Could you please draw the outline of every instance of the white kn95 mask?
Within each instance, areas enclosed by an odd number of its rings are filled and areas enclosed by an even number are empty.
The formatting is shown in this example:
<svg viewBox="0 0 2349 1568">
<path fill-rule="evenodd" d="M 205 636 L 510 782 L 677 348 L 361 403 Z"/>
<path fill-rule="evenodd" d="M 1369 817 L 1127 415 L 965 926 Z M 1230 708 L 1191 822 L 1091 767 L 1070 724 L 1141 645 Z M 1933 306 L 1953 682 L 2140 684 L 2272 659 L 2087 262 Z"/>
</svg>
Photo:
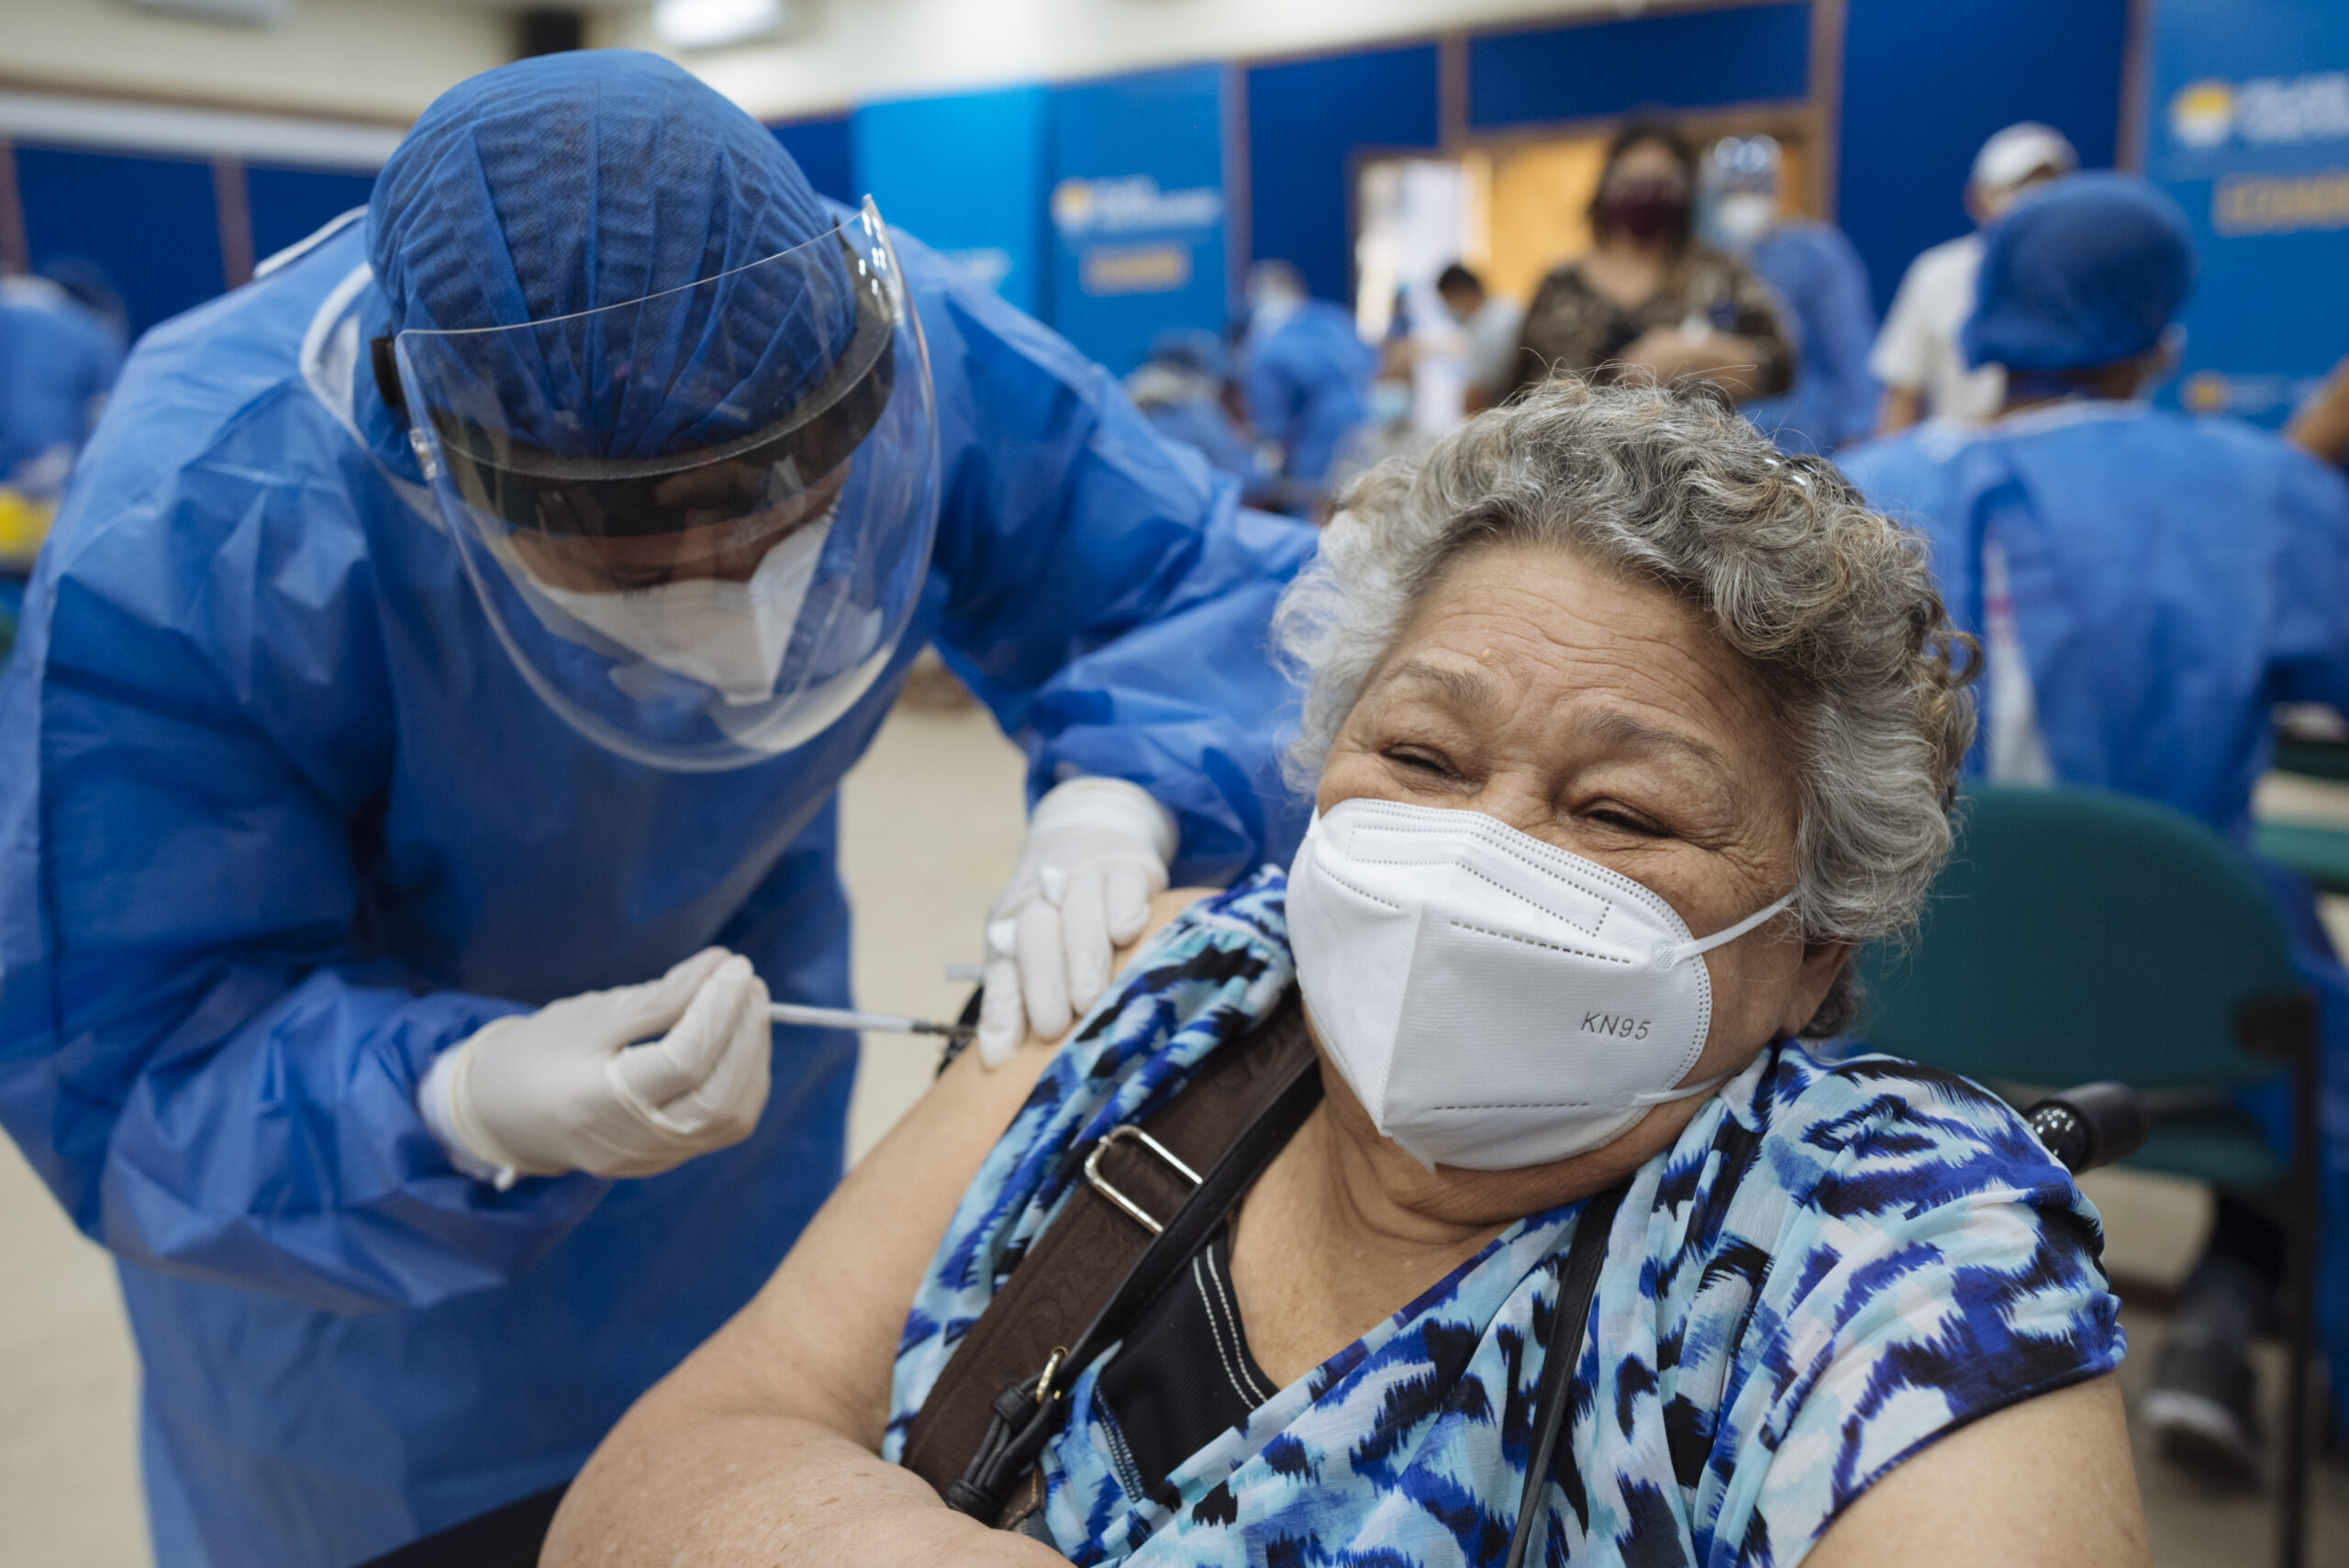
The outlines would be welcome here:
<svg viewBox="0 0 2349 1568">
<path fill-rule="evenodd" d="M 838 507 L 837 499 L 820 516 L 782 538 L 766 550 L 748 582 L 696 577 L 621 592 L 584 592 L 551 585 L 529 570 L 508 542 L 491 546 L 509 570 L 562 614 L 654 666 L 699 682 L 717 691 L 726 704 L 738 706 L 763 702 L 772 696 L 798 619 L 814 583 Z"/>
<path fill-rule="evenodd" d="M 1379 1130 L 1423 1163 L 1496 1171 L 1551 1162 L 1602 1147 L 1628 1130 L 1653 1106 L 1707 1092 L 1722 1080 L 1680 1084 L 1703 1052 L 1712 1002 L 1704 952 L 1734 940 L 1790 906 L 1791 893 L 1720 932 L 1695 940 L 1679 915 L 1655 892 L 1594 862 L 1540 841 L 1483 813 L 1355 798 L 1317 816 L 1291 867 L 1286 903 L 1289 933 L 1304 1001 L 1331 1058 Z"/>
</svg>

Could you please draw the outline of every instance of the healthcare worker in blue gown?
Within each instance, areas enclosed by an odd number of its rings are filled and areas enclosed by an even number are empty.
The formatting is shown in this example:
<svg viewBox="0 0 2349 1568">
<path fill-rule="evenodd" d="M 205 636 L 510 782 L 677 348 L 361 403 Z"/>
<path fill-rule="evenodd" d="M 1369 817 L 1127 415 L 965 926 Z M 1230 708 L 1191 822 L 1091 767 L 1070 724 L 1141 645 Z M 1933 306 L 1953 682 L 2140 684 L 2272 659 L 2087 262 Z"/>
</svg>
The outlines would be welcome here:
<svg viewBox="0 0 2349 1568">
<path fill-rule="evenodd" d="M 1168 328 L 1152 338 L 1145 361 L 1124 378 L 1124 389 L 1144 418 L 1163 437 L 1198 450 L 1210 464 L 1241 483 L 1244 497 L 1262 499 L 1273 480 L 1272 467 L 1232 417 L 1224 395 L 1230 380 L 1230 354 L 1217 334 L 1198 328 Z"/>
<path fill-rule="evenodd" d="M 37 501 L 54 502 L 120 368 L 124 349 L 110 324 L 54 281 L 42 277 L 0 277 L 0 484 Z"/>
<path fill-rule="evenodd" d="M 1295 266 L 1284 261 L 1267 259 L 1252 266 L 1247 285 L 1250 319 L 1239 353 L 1239 378 L 1250 420 L 1259 434 L 1278 448 L 1282 463 L 1276 484 L 1283 508 L 1302 516 L 1314 516 L 1328 496 L 1332 467 L 1345 438 L 1370 418 L 1370 386 L 1377 366 L 1377 352 L 1361 340 L 1352 314 L 1337 305 L 1308 297 Z"/>
<path fill-rule="evenodd" d="M 1169 875 L 1212 882 L 1291 851 L 1303 821 L 1278 783 L 1267 617 L 1310 532 L 1236 508 L 1233 487 L 1159 441 L 1097 367 L 874 215 L 823 205 L 765 129 L 673 65 L 644 54 L 587 51 L 525 61 L 458 85 L 428 110 L 383 170 L 371 205 L 275 260 L 253 284 L 155 329 L 136 350 L 40 563 L 19 657 L 0 701 L 0 1118 L 77 1223 L 115 1252 L 144 1365 L 142 1454 L 158 1556 L 164 1567 L 339 1568 L 566 1480 L 626 1406 L 754 1293 L 841 1173 L 854 1037 L 768 1025 L 766 1002 L 847 1003 L 849 911 L 834 865 L 837 784 L 873 737 L 918 650 L 932 639 L 1028 751 L 1041 798 L 1015 879 L 989 925 L 986 1054 L 1066 1028 Z"/>
<path fill-rule="evenodd" d="M 1741 412 L 1786 452 L 1828 453 L 1866 435 L 1873 428 L 1881 391 L 1866 363 L 1878 327 L 1865 267 L 1848 237 L 1830 224 L 1780 217 L 1783 192 L 1782 150 L 1775 138 L 1723 138 L 1709 150 L 1703 166 L 1705 231 L 1715 247 L 1743 259 L 1781 300 L 1799 336 L 1796 380 L 1786 394 L 1741 405 Z"/>
<path fill-rule="evenodd" d="M 2194 263 L 2186 221 L 2170 200 L 2133 176 L 2082 172 L 2024 198 L 1988 232 L 1976 309 L 1962 335 L 1971 363 L 2006 368 L 2005 412 L 1985 427 L 1932 421 L 1840 459 L 1872 502 L 1922 527 L 1954 619 L 1984 642 L 1987 709 L 1971 767 L 1996 782 L 2095 786 L 2158 799 L 2248 844 L 2253 785 L 2267 762 L 2272 705 L 2299 699 L 2349 706 L 2349 481 L 2277 438 L 2241 423 L 2154 409 L 2139 395 L 2166 373 Z M 2273 1221 L 2222 1194 L 2210 1251 L 2190 1279 L 2142 1412 L 2175 1456 L 2254 1476 L 2259 1470 L 2248 1340 L 2267 1313 L 2280 1269 L 2282 1240 Z M 2349 983 L 2317 922 L 2307 886 L 2275 871 L 2304 976 L 2320 994 L 2331 1238 L 2321 1306 L 2333 1367 L 2349 1367 L 2349 1299 L 2339 1224 L 2349 1205 Z M 2280 1142 L 2288 1125 L 2278 1095 L 2259 1106 Z"/>
</svg>

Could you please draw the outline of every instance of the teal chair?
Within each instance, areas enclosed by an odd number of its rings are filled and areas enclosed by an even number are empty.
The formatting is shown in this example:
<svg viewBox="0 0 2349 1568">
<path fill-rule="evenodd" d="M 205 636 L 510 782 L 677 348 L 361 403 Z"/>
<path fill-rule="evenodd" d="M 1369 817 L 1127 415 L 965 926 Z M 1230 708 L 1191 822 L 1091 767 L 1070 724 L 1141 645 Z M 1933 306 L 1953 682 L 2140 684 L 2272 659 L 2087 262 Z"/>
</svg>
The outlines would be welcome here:
<svg viewBox="0 0 2349 1568">
<path fill-rule="evenodd" d="M 2254 847 L 2262 856 L 2307 878 L 2317 888 L 2332 894 L 2349 894 L 2349 829 L 2309 822 L 2269 820 L 2254 825 Z"/>
<path fill-rule="evenodd" d="M 2254 829 L 2254 846 L 2261 855 L 2306 877 L 2313 885 L 2328 893 L 2349 894 L 2349 829 L 2317 822 L 2262 821 Z M 2349 743 L 2278 738 L 2272 763 L 2277 773 L 2329 783 L 2349 783 Z"/>
<path fill-rule="evenodd" d="M 1861 1032 L 1872 1046 L 2017 1092 L 2113 1078 L 2145 1092 L 2155 1114 L 2150 1137 L 2124 1164 L 2222 1185 L 2272 1209 L 2286 1229 L 2289 1368 L 2276 1560 L 2285 1568 L 2299 1568 L 2304 1551 L 2315 1262 L 2321 1229 L 2315 1127 L 2317 1042 L 2314 1001 L 2294 976 L 2285 928 L 2256 873 L 2221 838 L 2184 815 L 2134 797 L 2092 791 L 1985 788 L 1965 796 L 1957 849 L 1935 887 L 1913 949 L 1872 948 L 1860 961 L 1869 1001 Z M 2287 1073 L 2293 1077 L 2296 1156 L 2279 1161 L 2229 1095 Z"/>
</svg>

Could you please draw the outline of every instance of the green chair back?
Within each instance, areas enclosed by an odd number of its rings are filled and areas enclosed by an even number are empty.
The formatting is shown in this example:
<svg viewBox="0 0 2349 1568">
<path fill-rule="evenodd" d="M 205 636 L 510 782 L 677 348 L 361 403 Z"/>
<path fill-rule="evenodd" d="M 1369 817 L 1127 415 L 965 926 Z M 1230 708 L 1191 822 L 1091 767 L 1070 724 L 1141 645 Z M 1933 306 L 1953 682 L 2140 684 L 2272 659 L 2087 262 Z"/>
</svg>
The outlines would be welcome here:
<svg viewBox="0 0 2349 1568">
<path fill-rule="evenodd" d="M 2335 894 L 2349 893 L 2349 829 L 2316 823 L 2267 820 L 2255 824 L 2254 842 L 2258 854 L 2301 874 L 2322 891 Z"/>
<path fill-rule="evenodd" d="M 2243 1005 L 2296 992 L 2286 931 L 2262 883 L 2241 855 L 2207 828 L 2161 805 L 2098 790 L 1982 788 L 1965 796 L 1956 851 L 1934 887 L 1916 944 L 1907 951 L 1879 945 L 1861 956 L 1867 1001 L 1861 1032 L 1873 1047 L 1977 1078 L 2054 1087 L 2109 1077 L 2145 1089 L 2225 1088 L 2267 1080 L 2284 1070 L 2276 1060 L 2245 1051 L 2234 1029 Z"/>
</svg>

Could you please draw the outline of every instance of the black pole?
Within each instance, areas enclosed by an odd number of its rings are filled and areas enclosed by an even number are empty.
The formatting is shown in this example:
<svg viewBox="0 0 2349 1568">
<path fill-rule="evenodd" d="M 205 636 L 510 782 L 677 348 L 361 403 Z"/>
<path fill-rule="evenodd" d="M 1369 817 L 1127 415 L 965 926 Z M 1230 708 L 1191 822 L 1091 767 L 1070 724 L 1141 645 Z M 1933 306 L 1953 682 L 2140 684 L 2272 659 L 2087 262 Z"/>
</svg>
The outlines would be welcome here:
<svg viewBox="0 0 2349 1568">
<path fill-rule="evenodd" d="M 524 58 L 578 50 L 584 46 L 584 15 L 579 9 L 540 6 L 519 11 L 516 18 L 516 58 Z"/>
</svg>

